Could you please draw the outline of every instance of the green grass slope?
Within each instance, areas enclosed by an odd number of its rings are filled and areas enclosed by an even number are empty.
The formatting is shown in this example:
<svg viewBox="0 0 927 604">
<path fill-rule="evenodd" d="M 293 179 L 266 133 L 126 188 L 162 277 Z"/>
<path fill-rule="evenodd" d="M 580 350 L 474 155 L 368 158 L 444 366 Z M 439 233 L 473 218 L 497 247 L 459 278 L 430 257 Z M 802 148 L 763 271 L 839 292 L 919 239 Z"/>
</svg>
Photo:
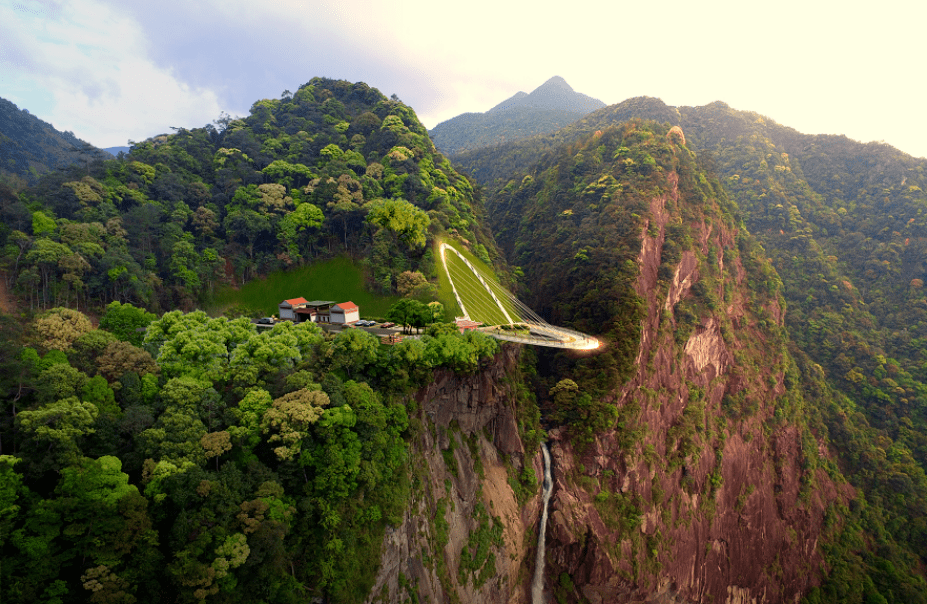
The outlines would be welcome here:
<svg viewBox="0 0 927 604">
<path fill-rule="evenodd" d="M 465 263 L 455 254 L 449 251 L 446 255 L 448 269 L 454 278 L 454 283 L 471 319 L 489 325 L 497 325 L 509 323 L 497 304 Z M 485 280 L 498 286 L 499 282 L 493 270 L 458 242 L 448 239 L 435 241 L 434 253 L 439 259 L 439 300 L 444 306 L 449 320 L 462 315 L 462 311 L 457 303 L 448 277 L 440 260 L 440 246 L 442 242 L 462 254 L 481 274 Z M 520 317 L 512 302 L 496 294 L 513 321 L 521 321 Z"/>
<path fill-rule="evenodd" d="M 358 305 L 362 316 L 382 317 L 399 298 L 372 293 L 366 289 L 363 269 L 347 257 L 339 257 L 333 259 L 301 267 L 294 270 L 273 272 L 267 278 L 253 280 L 238 289 L 227 287 L 217 292 L 209 309 L 215 313 L 230 307 L 241 306 L 269 315 L 277 314 L 279 303 L 285 299 L 303 297 L 309 300 L 333 300 L 338 302 L 351 301 Z"/>
</svg>

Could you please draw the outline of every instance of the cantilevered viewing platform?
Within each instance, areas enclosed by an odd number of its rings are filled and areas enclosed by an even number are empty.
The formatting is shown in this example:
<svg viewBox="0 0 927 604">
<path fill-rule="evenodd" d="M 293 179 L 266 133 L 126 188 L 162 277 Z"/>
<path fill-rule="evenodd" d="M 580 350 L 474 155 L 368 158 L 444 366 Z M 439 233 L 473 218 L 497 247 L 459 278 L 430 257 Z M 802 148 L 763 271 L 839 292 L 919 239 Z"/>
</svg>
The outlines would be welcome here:
<svg viewBox="0 0 927 604">
<path fill-rule="evenodd" d="M 532 345 L 579 350 L 590 350 L 598 348 L 600 344 L 597 339 L 573 330 L 550 325 L 498 283 L 493 275 L 476 267 L 463 253 L 449 243 L 443 242 L 438 245 L 443 268 L 449 280 L 456 301 L 465 319 L 484 324 L 479 330 L 496 339 Z"/>
</svg>

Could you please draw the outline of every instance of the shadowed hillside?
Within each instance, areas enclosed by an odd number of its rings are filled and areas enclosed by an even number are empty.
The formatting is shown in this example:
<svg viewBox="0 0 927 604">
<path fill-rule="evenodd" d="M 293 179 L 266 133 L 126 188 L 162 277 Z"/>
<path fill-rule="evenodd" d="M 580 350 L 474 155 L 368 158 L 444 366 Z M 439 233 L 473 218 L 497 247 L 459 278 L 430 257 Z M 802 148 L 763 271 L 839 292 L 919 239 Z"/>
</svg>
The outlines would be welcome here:
<svg viewBox="0 0 927 604">
<path fill-rule="evenodd" d="M 0 175 L 10 181 L 11 185 L 20 189 L 22 185 L 36 183 L 39 176 L 54 169 L 63 167 L 79 162 L 87 162 L 110 157 L 105 152 L 79 139 L 70 132 L 60 132 L 50 124 L 39 119 L 31 114 L 25 109 L 20 110 L 16 105 L 0 97 Z"/>
</svg>

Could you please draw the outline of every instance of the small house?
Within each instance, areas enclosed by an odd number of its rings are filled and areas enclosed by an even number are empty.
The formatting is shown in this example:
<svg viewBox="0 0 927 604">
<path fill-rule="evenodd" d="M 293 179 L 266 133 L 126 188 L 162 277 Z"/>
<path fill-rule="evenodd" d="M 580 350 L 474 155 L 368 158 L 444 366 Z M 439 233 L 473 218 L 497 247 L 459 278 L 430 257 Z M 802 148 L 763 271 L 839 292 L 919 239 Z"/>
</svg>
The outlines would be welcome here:
<svg viewBox="0 0 927 604">
<path fill-rule="evenodd" d="M 359 320 L 359 307 L 351 301 L 339 303 L 331 307 L 330 314 L 331 322 L 343 324 L 352 323 Z"/>
<path fill-rule="evenodd" d="M 305 306 L 307 302 L 304 298 L 300 297 L 295 299 L 285 300 L 278 305 L 279 313 L 279 318 L 282 320 L 287 320 L 296 321 L 296 310 Z"/>
</svg>

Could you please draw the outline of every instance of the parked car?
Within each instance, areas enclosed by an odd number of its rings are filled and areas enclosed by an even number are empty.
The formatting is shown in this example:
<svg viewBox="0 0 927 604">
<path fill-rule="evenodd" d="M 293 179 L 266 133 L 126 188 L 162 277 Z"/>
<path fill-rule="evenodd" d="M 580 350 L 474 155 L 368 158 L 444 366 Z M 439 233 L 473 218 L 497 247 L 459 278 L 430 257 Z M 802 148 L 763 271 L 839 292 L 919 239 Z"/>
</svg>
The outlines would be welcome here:
<svg viewBox="0 0 927 604">
<path fill-rule="evenodd" d="M 395 323 L 391 322 L 385 322 L 380 325 L 381 328 L 390 328 L 395 326 Z"/>
<path fill-rule="evenodd" d="M 264 317 L 257 320 L 258 325 L 259 324 L 274 324 L 274 319 L 271 317 Z"/>
</svg>

